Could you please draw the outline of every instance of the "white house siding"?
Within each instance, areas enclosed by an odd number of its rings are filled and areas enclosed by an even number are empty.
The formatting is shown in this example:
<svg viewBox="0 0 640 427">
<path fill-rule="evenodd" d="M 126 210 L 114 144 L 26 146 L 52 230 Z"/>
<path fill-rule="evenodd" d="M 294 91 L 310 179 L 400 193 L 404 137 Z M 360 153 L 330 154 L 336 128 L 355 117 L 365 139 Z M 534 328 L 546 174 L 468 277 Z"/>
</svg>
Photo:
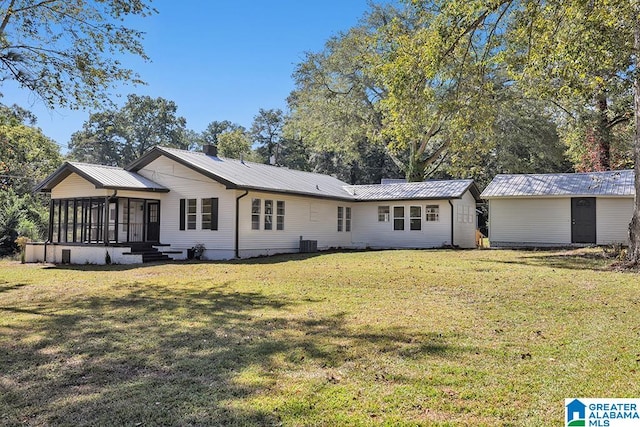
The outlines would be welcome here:
<svg viewBox="0 0 640 427">
<path fill-rule="evenodd" d="M 633 198 L 605 198 L 601 197 L 596 199 L 596 226 L 597 244 L 606 244 L 619 243 L 628 244 L 628 227 L 632 217 L 633 211 Z"/>
<path fill-rule="evenodd" d="M 183 251 L 182 257 L 186 257 L 186 251 L 199 243 L 203 244 L 206 248 L 204 259 L 229 259 L 235 257 L 235 192 L 227 189 L 223 185 L 168 158 L 161 156 L 142 169 L 137 173 L 170 189 L 169 193 L 157 193 L 160 204 L 160 243 L 169 244 L 172 251 Z M 202 230 L 201 216 L 202 198 L 219 198 L 218 215 L 218 230 Z M 180 230 L 180 199 L 197 199 L 196 229 L 190 230 Z"/>
<path fill-rule="evenodd" d="M 286 194 L 251 191 L 240 199 L 239 208 L 240 225 L 239 230 L 239 254 L 241 258 L 280 253 L 298 252 L 300 248 L 300 239 L 309 240 L 316 240 L 318 249 L 343 248 L 352 247 L 352 232 L 345 231 L 345 222 L 341 232 L 337 231 L 337 216 L 338 206 L 352 208 L 351 230 L 355 228 L 354 207 L 353 202 L 311 198 Z M 265 200 L 273 200 L 273 209 L 272 230 L 264 230 L 265 217 L 264 206 Z M 260 199 L 260 219 L 259 230 L 252 229 L 252 199 Z M 277 230 L 277 201 L 284 201 L 285 210 L 284 221 L 284 230 Z M 237 197 L 241 196 L 246 192 L 238 190 Z"/>
<path fill-rule="evenodd" d="M 491 246 L 551 245 L 565 245 L 571 243 L 571 203 L 570 198 L 504 198 L 504 199 L 489 199 L 489 237 Z"/>
<path fill-rule="evenodd" d="M 423 201 L 397 201 L 363 202 L 355 203 L 354 214 L 353 239 L 356 246 L 378 249 L 393 248 L 433 248 L 451 244 L 451 207 L 447 200 L 433 200 Z M 422 213 L 421 230 L 410 230 L 410 206 L 421 206 Z M 404 206 L 405 210 L 404 230 L 394 230 L 393 206 Z M 439 205 L 439 221 L 425 221 L 425 205 Z M 378 206 L 389 206 L 390 214 L 389 221 L 378 221 Z"/>
<path fill-rule="evenodd" d="M 75 173 L 72 173 L 51 190 L 51 199 L 63 199 L 83 197 L 104 197 L 113 194 L 114 190 L 100 189 L 96 189 L 94 184 L 91 183 Z"/>
</svg>

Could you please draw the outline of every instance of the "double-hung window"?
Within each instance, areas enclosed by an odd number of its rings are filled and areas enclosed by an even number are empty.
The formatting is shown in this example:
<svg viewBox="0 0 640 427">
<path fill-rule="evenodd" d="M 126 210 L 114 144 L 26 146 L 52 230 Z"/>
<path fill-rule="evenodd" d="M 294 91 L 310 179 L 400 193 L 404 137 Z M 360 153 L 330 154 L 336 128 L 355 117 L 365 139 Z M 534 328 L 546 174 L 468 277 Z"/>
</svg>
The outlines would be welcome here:
<svg viewBox="0 0 640 427">
<path fill-rule="evenodd" d="M 422 209 L 421 206 L 410 206 L 410 230 L 421 230 L 422 220 L 422 212 L 421 214 Z"/>
<path fill-rule="evenodd" d="M 265 200 L 264 203 L 264 230 L 272 230 L 273 228 L 273 200 Z"/>
<path fill-rule="evenodd" d="M 285 201 L 277 201 L 276 220 L 277 221 L 276 226 L 277 230 L 284 230 L 285 205 Z"/>
<path fill-rule="evenodd" d="M 405 229 L 405 207 L 403 206 L 394 206 L 393 208 L 394 220 L 394 230 L 396 230 L 400 231 Z"/>
<path fill-rule="evenodd" d="M 187 199 L 187 217 L 186 215 L 187 223 L 187 229 L 192 230 L 196 229 L 197 215 L 197 199 Z"/>
<path fill-rule="evenodd" d="M 252 199 L 252 209 L 251 226 L 252 230 L 259 230 L 260 228 L 261 203 L 261 199 Z"/>
<path fill-rule="evenodd" d="M 337 229 L 338 233 L 343 231 L 344 213 L 344 209 L 342 206 L 338 206 L 337 209 Z"/>
<path fill-rule="evenodd" d="M 351 208 L 349 207 L 345 207 L 345 230 L 346 232 L 350 232 L 351 230 Z"/>
</svg>

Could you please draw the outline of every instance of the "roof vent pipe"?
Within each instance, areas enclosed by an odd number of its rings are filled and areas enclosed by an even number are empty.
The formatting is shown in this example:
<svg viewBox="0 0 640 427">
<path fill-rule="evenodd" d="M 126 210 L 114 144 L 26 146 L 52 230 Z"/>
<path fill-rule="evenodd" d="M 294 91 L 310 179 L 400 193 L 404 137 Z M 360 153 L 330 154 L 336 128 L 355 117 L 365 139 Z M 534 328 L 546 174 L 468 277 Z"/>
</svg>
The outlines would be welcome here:
<svg viewBox="0 0 640 427">
<path fill-rule="evenodd" d="M 210 144 L 204 144 L 203 147 L 203 152 L 208 156 L 210 156 L 217 157 L 218 153 L 217 146 Z"/>
</svg>

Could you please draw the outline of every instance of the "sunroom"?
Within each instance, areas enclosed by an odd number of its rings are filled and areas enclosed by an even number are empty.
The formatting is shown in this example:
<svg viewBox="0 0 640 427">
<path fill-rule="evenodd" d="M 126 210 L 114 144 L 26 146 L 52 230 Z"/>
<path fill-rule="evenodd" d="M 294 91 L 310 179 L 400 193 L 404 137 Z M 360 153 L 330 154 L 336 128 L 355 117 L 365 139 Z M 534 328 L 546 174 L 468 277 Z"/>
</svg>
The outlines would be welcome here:
<svg viewBox="0 0 640 427">
<path fill-rule="evenodd" d="M 131 248 L 149 247 L 160 244 L 160 194 L 168 192 L 167 188 L 141 176 L 116 167 L 103 166 L 74 162 L 66 162 L 34 190 L 51 194 L 48 236 L 41 249 L 32 245 L 31 250 L 37 252 L 35 257 L 45 261 L 103 263 L 105 255 L 114 262 L 125 263 L 133 262 L 134 258 L 122 259 L 122 254 L 132 254 Z M 105 252 L 104 246 L 111 248 Z"/>
</svg>

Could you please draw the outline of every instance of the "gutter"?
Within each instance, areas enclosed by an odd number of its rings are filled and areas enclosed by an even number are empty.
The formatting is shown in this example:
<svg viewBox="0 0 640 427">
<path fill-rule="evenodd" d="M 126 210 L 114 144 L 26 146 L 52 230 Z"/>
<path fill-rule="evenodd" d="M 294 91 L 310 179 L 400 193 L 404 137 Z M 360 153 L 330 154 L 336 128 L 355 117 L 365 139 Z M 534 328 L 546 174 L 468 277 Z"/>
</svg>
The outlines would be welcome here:
<svg viewBox="0 0 640 427">
<path fill-rule="evenodd" d="M 454 247 L 454 206 L 450 199 L 448 199 L 448 202 L 451 208 L 451 246 Z"/>
<path fill-rule="evenodd" d="M 240 199 L 248 195 L 249 191 L 245 189 L 245 193 L 237 197 L 236 196 L 235 215 L 235 254 L 236 258 L 240 258 L 239 249 L 239 209 Z"/>
</svg>

